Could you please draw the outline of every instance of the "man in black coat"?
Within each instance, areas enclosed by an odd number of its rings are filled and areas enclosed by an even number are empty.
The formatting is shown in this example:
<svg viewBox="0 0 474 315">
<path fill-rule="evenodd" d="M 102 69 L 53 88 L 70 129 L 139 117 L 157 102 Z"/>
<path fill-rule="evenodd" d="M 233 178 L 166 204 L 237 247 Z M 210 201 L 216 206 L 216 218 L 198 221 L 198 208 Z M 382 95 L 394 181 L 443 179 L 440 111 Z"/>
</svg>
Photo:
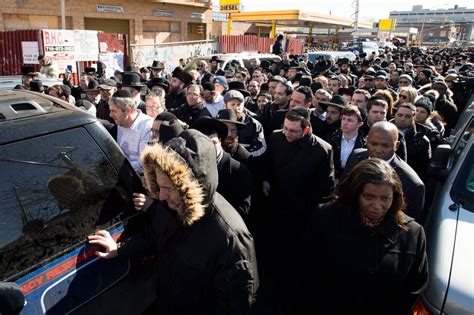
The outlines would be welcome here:
<svg viewBox="0 0 474 315">
<path fill-rule="evenodd" d="M 221 143 L 227 136 L 228 132 L 226 124 L 216 119 L 206 117 L 202 117 L 193 124 L 193 128 L 198 130 L 210 138 L 214 144 L 217 153 L 218 181 L 217 191 L 237 210 L 245 221 L 249 213 L 251 201 L 252 180 L 250 172 L 246 166 L 235 159 L 228 153 L 223 150 Z"/>
<path fill-rule="evenodd" d="M 244 103 L 245 99 L 242 93 L 236 90 L 229 90 L 224 96 L 225 109 L 230 109 L 234 111 L 238 121 L 244 124 L 244 127 L 238 129 L 238 140 L 241 145 L 244 146 L 253 157 L 257 157 L 263 155 L 267 147 L 265 139 L 262 124 L 252 116 L 257 116 L 244 108 Z"/>
<path fill-rule="evenodd" d="M 134 72 L 124 72 L 121 85 L 120 90 L 125 90 L 129 92 L 132 96 L 132 98 L 136 105 L 138 109 L 145 113 L 146 113 L 146 107 L 145 103 L 141 98 L 141 89 L 145 87 L 145 84 L 141 82 L 141 78 L 139 74 Z"/>
<path fill-rule="evenodd" d="M 296 108 L 291 110 L 286 114 L 283 129 L 274 131 L 270 138 L 269 147 L 266 157 L 266 171 L 264 176 L 263 191 L 265 195 L 271 195 L 281 212 L 293 216 L 300 212 L 304 213 L 322 201 L 323 197 L 328 196 L 333 188 L 334 180 L 333 149 L 328 143 L 311 133 L 308 110 L 303 108 Z"/>
<path fill-rule="evenodd" d="M 449 136 L 452 128 L 454 129 L 458 120 L 459 116 L 456 105 L 446 97 L 447 89 L 448 89 L 447 84 L 443 81 L 437 81 L 432 84 L 432 89 L 436 90 L 440 94 L 435 104 L 434 108 L 442 117 L 444 122 L 446 122 L 445 131 L 446 129 L 445 136 Z"/>
<path fill-rule="evenodd" d="M 328 141 L 332 134 L 336 132 L 340 128 L 341 124 L 341 113 L 347 104 L 347 102 L 342 96 L 338 95 L 334 95 L 329 102 L 319 102 L 319 106 L 325 111 L 326 115 L 326 120 L 322 122 L 322 125 L 317 127 L 318 128 L 314 131 L 317 136 L 320 137 L 326 141 Z"/>
<path fill-rule="evenodd" d="M 362 117 L 357 107 L 353 105 L 348 105 L 342 110 L 341 117 L 341 128 L 338 130 L 329 137 L 328 142 L 332 145 L 334 154 L 335 178 L 339 179 L 346 165 L 348 158 L 353 151 L 360 148 L 364 148 L 366 143 L 364 134 L 359 130 L 363 123 Z"/>
<path fill-rule="evenodd" d="M 431 146 L 428 136 L 429 132 L 428 128 L 415 122 L 415 114 L 416 108 L 413 104 L 405 103 L 401 103 L 398 107 L 395 117 L 392 121 L 404 135 L 406 143 L 408 163 L 416 172 L 421 179 L 425 179 L 431 157 Z"/>
<path fill-rule="evenodd" d="M 186 103 L 182 105 L 178 108 L 171 111 L 180 120 L 184 122 L 190 126 L 201 117 L 211 117 L 211 115 L 207 108 L 203 104 L 203 90 L 202 86 L 195 84 L 186 87 Z"/>
<path fill-rule="evenodd" d="M 110 116 L 110 111 L 108 101 L 113 95 L 117 90 L 117 85 L 115 81 L 111 79 L 105 79 L 100 82 L 98 87 L 101 97 L 100 101 L 97 105 L 97 109 L 96 116 L 97 118 L 109 121 L 111 123 L 115 124 L 113 119 Z"/>
<path fill-rule="evenodd" d="M 135 256 L 156 255 L 156 279 L 157 297 L 152 311 L 163 315 L 182 314 L 248 314 L 255 300 L 255 295 L 259 285 L 253 238 L 242 219 L 235 210 L 216 190 L 218 183 L 218 176 L 215 150 L 210 139 L 198 131 L 190 129 L 181 133 L 179 137 L 168 141 L 167 147 L 157 144 L 147 147 L 142 157 L 148 189 L 155 200 L 148 211 L 152 216 L 150 229 L 132 237 L 119 246 L 107 231 L 99 231 L 89 237 L 89 242 L 104 247 L 104 252 L 95 252 L 99 257 L 109 259 L 113 258 L 124 259 Z"/>
<path fill-rule="evenodd" d="M 358 162 L 372 157 L 382 159 L 388 162 L 395 170 L 399 176 L 402 183 L 407 206 L 405 213 L 418 221 L 423 218 L 422 214 L 424 205 L 425 191 L 425 186 L 414 170 L 395 153 L 396 149 L 399 144 L 398 137 L 398 130 L 396 126 L 389 122 L 377 122 L 371 128 L 367 140 L 367 149 L 358 149 L 353 152 L 347 161 L 346 166 L 340 180 L 346 177 L 353 168 Z"/>
<path fill-rule="evenodd" d="M 289 293 L 287 288 L 294 262 L 292 259 L 301 236 L 302 228 L 309 218 L 313 210 L 324 198 L 330 194 L 334 184 L 334 171 L 332 146 L 310 132 L 309 111 L 304 108 L 298 107 L 288 111 L 285 117 L 283 129 L 274 131 L 270 138 L 269 145 L 266 156 L 262 187 L 264 195 L 270 198 L 267 202 L 269 212 L 266 224 L 272 227 L 268 234 L 271 235 L 271 240 L 267 240 L 268 244 L 263 244 L 265 249 L 271 248 L 271 266 L 267 266 L 275 275 L 274 284 L 270 285 L 275 292 L 278 301 L 282 300 Z"/>
<path fill-rule="evenodd" d="M 284 37 L 281 33 L 277 38 L 272 48 L 272 53 L 276 55 L 281 55 L 283 52 L 282 42 Z"/>
<path fill-rule="evenodd" d="M 273 98 L 273 102 L 265 107 L 263 113 L 262 122 L 266 139 L 269 139 L 273 131 L 281 128 L 283 124 L 284 118 L 289 108 L 289 104 L 291 96 L 294 90 L 291 82 L 283 81 L 271 81 L 274 82 L 278 82 L 275 87 Z"/>
<path fill-rule="evenodd" d="M 179 67 L 176 67 L 172 73 L 172 77 L 169 83 L 169 91 L 165 98 L 165 105 L 168 110 L 171 110 L 179 107 L 186 103 L 186 96 L 185 87 L 191 83 L 193 79 L 191 75 Z"/>
</svg>

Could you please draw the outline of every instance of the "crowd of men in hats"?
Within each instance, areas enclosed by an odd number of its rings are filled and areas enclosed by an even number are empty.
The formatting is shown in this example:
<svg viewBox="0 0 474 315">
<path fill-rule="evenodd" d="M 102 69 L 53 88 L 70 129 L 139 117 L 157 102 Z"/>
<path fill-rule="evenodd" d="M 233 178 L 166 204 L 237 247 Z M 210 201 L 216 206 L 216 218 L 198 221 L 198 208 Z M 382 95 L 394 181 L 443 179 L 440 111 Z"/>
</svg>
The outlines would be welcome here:
<svg viewBox="0 0 474 315">
<path fill-rule="evenodd" d="M 473 74 L 474 53 L 459 49 L 430 49 L 426 52 L 408 49 L 388 50 L 378 56 L 359 54 L 354 62 L 347 59 L 309 61 L 307 57 L 290 55 L 275 44 L 274 51 L 282 56 L 281 62 L 254 62 L 247 68 L 236 66 L 220 69 L 221 61 L 215 58 L 198 62 L 198 68 L 186 72 L 180 64 L 171 74 L 166 74 L 162 63 L 155 61 L 150 67 L 134 68 L 106 79 L 102 72 L 89 68 L 81 75 L 79 86 L 73 86 L 67 79 L 63 84 L 42 89 L 31 69 L 23 69 L 23 88 L 53 95 L 97 116 L 108 129 L 138 174 L 144 173 L 139 156 L 152 143 L 159 142 L 165 144 L 187 129 L 196 129 L 211 139 L 215 145 L 219 177 L 217 191 L 236 209 L 256 239 L 262 303 L 257 298 L 257 313 L 265 314 L 265 309 L 269 304 L 289 303 L 289 289 L 295 267 L 294 259 L 305 224 L 318 204 L 328 201 L 337 184 L 348 176 L 359 161 L 375 158 L 384 160 L 396 171 L 402 183 L 407 206 L 405 213 L 422 224 L 429 208 L 429 199 L 425 202 L 427 170 L 433 151 L 450 134 L 466 104 L 469 90 L 462 84 L 462 78 Z"/>
</svg>

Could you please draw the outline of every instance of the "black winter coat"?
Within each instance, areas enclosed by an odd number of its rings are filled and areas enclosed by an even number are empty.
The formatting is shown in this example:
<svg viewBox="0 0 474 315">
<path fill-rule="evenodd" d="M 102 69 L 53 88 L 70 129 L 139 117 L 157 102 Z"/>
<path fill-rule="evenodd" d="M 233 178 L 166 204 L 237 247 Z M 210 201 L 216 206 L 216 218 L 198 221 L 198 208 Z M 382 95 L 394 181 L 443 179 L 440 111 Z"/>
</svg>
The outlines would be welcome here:
<svg viewBox="0 0 474 315">
<path fill-rule="evenodd" d="M 200 118 L 203 117 L 207 117 L 211 118 L 212 117 L 210 113 L 207 108 L 206 108 L 201 104 L 192 107 L 187 104 L 187 103 L 176 109 L 171 111 L 171 112 L 175 114 L 177 118 L 192 127 L 192 124 Z"/>
<path fill-rule="evenodd" d="M 342 144 L 341 146 L 342 138 L 342 130 L 339 129 L 329 137 L 328 143 L 332 145 L 333 149 L 334 156 L 335 178 L 339 179 L 341 176 L 344 169 L 341 164 L 341 152 Z M 366 145 L 366 141 L 365 137 L 361 131 L 359 131 L 354 146 L 352 150 L 353 151 L 360 148 L 364 148 Z"/>
<path fill-rule="evenodd" d="M 418 295 L 426 288 L 428 281 L 428 268 L 426 250 L 426 240 L 423 228 L 410 217 L 404 216 L 408 230 L 404 230 L 388 216 L 377 228 L 371 229 L 363 224 L 358 210 L 345 206 L 338 206 L 330 202 L 318 209 L 308 229 L 308 234 L 305 240 L 306 248 L 302 255 L 301 266 L 301 276 L 296 278 L 302 279 L 299 292 L 294 300 L 294 308 L 303 310 L 310 313 L 351 314 L 409 314 Z"/>
<path fill-rule="evenodd" d="M 175 109 L 180 107 L 187 102 L 186 99 L 186 95 L 184 91 L 182 91 L 178 93 L 168 93 L 165 97 L 165 105 L 168 110 L 170 110 Z"/>
<path fill-rule="evenodd" d="M 272 134 L 265 162 L 266 170 L 263 178 L 271 184 L 271 197 L 277 208 L 284 214 L 295 217 L 306 214 L 311 209 L 321 203 L 322 198 L 329 195 L 334 185 L 334 176 L 333 153 L 332 146 L 320 138 L 310 133 L 297 141 L 289 143 L 281 130 L 277 130 Z"/>
<path fill-rule="evenodd" d="M 217 165 L 219 177 L 217 190 L 237 211 L 245 220 L 249 212 L 251 200 L 252 180 L 251 174 L 247 167 L 243 164 L 231 157 L 229 153 L 223 152 L 222 158 L 219 160 Z"/>
<path fill-rule="evenodd" d="M 163 315 L 184 315 L 191 314 L 206 315 L 229 314 L 247 314 L 255 300 L 255 296 L 258 285 L 258 275 L 253 238 L 237 211 L 215 190 L 218 184 L 218 176 L 215 149 L 209 138 L 193 129 L 183 131 L 178 137 L 169 141 L 166 148 L 160 145 L 150 146 L 143 152 L 142 157 L 148 189 L 155 198 L 161 191 L 156 181 L 156 168 L 168 176 L 181 199 L 181 209 L 170 209 L 166 202 L 154 202 L 155 210 L 148 209 L 153 216 L 150 230 L 146 230 L 138 236 L 134 236 L 118 249 L 118 257 L 142 256 L 151 254 L 156 255 L 156 280 L 157 296 L 155 313 Z"/>
<path fill-rule="evenodd" d="M 459 116 L 456 105 L 447 99 L 446 96 L 443 96 L 438 98 L 435 104 L 434 108 L 442 117 L 446 125 L 445 129 L 446 131 L 445 135 L 446 137 L 450 135 L 451 129 L 454 129 L 458 120 Z"/>
<path fill-rule="evenodd" d="M 415 127 L 411 127 L 404 135 L 406 143 L 408 164 L 412 167 L 421 179 L 424 180 L 427 172 L 432 154 L 431 146 L 429 138 L 428 139 L 429 129 L 421 124 L 416 123 Z"/>
</svg>

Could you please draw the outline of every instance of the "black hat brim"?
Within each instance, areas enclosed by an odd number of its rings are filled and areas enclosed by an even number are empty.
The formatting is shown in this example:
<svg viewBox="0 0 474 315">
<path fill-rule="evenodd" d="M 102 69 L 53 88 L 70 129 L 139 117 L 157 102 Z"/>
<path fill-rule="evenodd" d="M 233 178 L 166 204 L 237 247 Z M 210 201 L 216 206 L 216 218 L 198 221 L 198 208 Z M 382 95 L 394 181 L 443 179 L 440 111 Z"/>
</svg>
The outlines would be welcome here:
<svg viewBox="0 0 474 315">
<path fill-rule="evenodd" d="M 320 102 L 318 103 L 321 108 L 325 111 L 326 111 L 328 106 L 332 106 L 337 107 L 342 110 L 343 108 L 344 110 L 345 106 L 340 104 L 329 102 Z"/>
<path fill-rule="evenodd" d="M 221 140 L 223 140 L 227 137 L 228 133 L 228 129 L 224 122 L 220 121 L 220 120 L 208 117 L 201 117 L 196 121 L 192 124 L 191 128 L 195 129 L 201 132 L 207 128 L 213 129 L 218 135 Z"/>
<path fill-rule="evenodd" d="M 221 122 L 227 123 L 231 123 L 236 125 L 238 129 L 244 128 L 246 125 L 246 124 L 241 122 L 227 119 L 216 119 L 219 120 Z"/>
<path fill-rule="evenodd" d="M 229 90 L 234 90 L 238 91 L 245 97 L 246 97 L 250 96 L 250 92 L 246 90 L 240 89 L 231 89 Z"/>
<path fill-rule="evenodd" d="M 146 86 L 151 90 L 153 86 L 158 86 L 164 89 L 166 93 L 167 91 L 168 93 L 169 86 L 163 83 L 159 83 L 153 84 L 147 83 Z"/>
</svg>

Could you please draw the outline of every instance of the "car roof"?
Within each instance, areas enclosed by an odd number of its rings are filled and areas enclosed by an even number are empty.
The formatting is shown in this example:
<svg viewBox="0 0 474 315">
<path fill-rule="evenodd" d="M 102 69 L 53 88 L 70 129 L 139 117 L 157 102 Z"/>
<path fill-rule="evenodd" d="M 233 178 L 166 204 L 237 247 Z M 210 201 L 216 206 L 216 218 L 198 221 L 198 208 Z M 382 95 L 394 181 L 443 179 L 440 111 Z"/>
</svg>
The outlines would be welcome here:
<svg viewBox="0 0 474 315">
<path fill-rule="evenodd" d="M 49 96 L 34 92 L 19 90 L 13 91 L 0 91 L 0 144 L 5 144 L 37 136 L 71 128 L 95 122 L 96 118 L 82 111 L 67 103 Z"/>
</svg>

